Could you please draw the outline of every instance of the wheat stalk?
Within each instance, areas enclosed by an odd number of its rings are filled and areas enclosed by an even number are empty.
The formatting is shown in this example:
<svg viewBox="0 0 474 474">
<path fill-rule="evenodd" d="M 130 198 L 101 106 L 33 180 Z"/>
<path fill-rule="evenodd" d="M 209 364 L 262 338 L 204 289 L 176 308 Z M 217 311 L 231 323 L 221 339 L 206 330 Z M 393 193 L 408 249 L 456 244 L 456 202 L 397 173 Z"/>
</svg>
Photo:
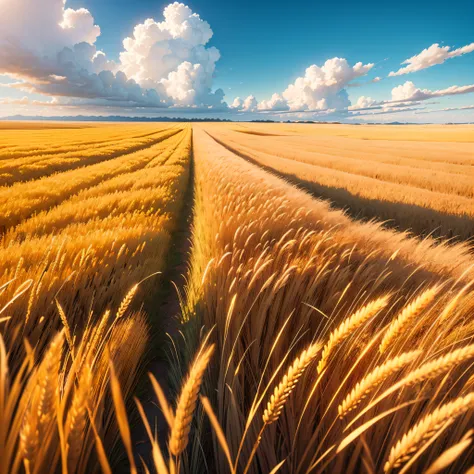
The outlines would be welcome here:
<svg viewBox="0 0 474 474">
<path fill-rule="evenodd" d="M 338 407 L 339 416 L 343 417 L 349 412 L 357 407 L 362 401 L 371 392 L 392 374 L 398 371 L 419 356 L 420 351 L 412 351 L 400 355 L 377 367 L 357 384 Z"/>
<path fill-rule="evenodd" d="M 183 452 L 187 445 L 192 420 L 197 400 L 198 395 L 204 374 L 214 350 L 214 345 L 202 348 L 191 366 L 188 376 L 181 390 L 171 431 L 169 442 L 169 449 L 171 454 L 178 456 Z"/>
<path fill-rule="evenodd" d="M 321 358 L 318 364 L 318 373 L 321 373 L 326 366 L 330 356 L 341 342 L 355 330 L 386 306 L 389 300 L 389 296 L 387 295 L 370 302 L 355 313 L 346 319 L 331 333 L 328 341 L 324 347 Z"/>
<path fill-rule="evenodd" d="M 420 315 L 433 300 L 439 290 L 438 285 L 425 291 L 413 301 L 403 308 L 403 309 L 396 318 L 392 321 L 383 338 L 379 347 L 380 353 L 384 353 L 391 344 L 416 317 Z"/>
<path fill-rule="evenodd" d="M 300 353 L 283 377 L 279 384 L 275 388 L 273 393 L 271 396 L 263 415 L 263 422 L 266 424 L 270 424 L 277 421 L 289 396 L 294 389 L 300 378 L 310 363 L 315 359 L 321 348 L 321 343 L 314 343 Z"/>
<path fill-rule="evenodd" d="M 407 432 L 403 436 L 398 442 L 394 444 L 391 450 L 387 461 L 384 467 L 385 473 L 397 467 L 409 460 L 413 453 L 417 451 L 421 444 L 447 423 L 451 423 L 459 416 L 465 413 L 470 409 L 474 407 L 474 391 L 467 395 L 445 404 L 435 410 L 426 416 Z"/>
</svg>

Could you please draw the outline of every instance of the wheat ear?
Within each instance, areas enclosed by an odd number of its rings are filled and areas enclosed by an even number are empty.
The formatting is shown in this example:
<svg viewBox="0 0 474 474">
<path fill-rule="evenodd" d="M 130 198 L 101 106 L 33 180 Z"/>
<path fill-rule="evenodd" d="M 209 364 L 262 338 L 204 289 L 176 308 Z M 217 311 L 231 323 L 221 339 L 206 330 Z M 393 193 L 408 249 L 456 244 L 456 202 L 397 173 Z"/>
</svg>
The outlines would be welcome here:
<svg viewBox="0 0 474 474">
<path fill-rule="evenodd" d="M 135 284 L 129 291 L 121 303 L 118 309 L 116 317 L 118 319 L 122 318 L 126 312 L 132 301 L 138 289 L 138 284 Z"/>
<path fill-rule="evenodd" d="M 324 347 L 321 358 L 318 364 L 318 373 L 321 373 L 326 366 L 330 355 L 344 339 L 348 337 L 351 333 L 376 314 L 388 304 L 389 296 L 387 295 L 370 302 L 346 319 L 331 333 L 328 341 Z"/>
<path fill-rule="evenodd" d="M 434 378 L 446 372 L 468 359 L 474 357 L 474 344 L 473 344 L 453 351 L 434 360 L 424 364 L 407 375 L 403 380 L 403 385 L 413 385 L 423 381 L 429 378 Z"/>
<path fill-rule="evenodd" d="M 64 311 L 58 300 L 57 299 L 55 300 L 59 315 L 64 327 L 66 339 L 71 353 L 73 353 L 74 345 L 70 329 L 65 312 Z"/>
<path fill-rule="evenodd" d="M 294 389 L 300 378 L 308 366 L 313 361 L 320 351 L 321 347 L 321 343 L 314 343 L 301 352 L 299 356 L 295 360 L 283 377 L 279 384 L 275 388 L 273 393 L 271 396 L 263 415 L 263 420 L 265 424 L 270 424 L 277 421 L 289 396 Z"/>
<path fill-rule="evenodd" d="M 404 308 L 392 322 L 386 332 L 379 347 L 380 354 L 381 353 L 385 352 L 390 345 L 415 318 L 420 315 L 433 300 L 439 290 L 439 287 L 432 287 L 424 292 Z"/>
<path fill-rule="evenodd" d="M 63 334 L 61 331 L 52 341 L 38 371 L 38 384 L 31 399 L 29 407 L 24 416 L 20 433 L 20 447 L 24 461 L 29 465 L 33 463 L 38 449 L 40 439 L 45 435 L 51 416 L 55 409 L 55 398 L 58 392 L 58 383 L 59 373 L 63 344 Z"/>
<path fill-rule="evenodd" d="M 187 446 L 191 424 L 200 388 L 204 374 L 214 350 L 214 344 L 200 350 L 191 367 L 187 378 L 181 390 L 171 431 L 169 443 L 169 451 L 175 456 L 179 456 Z"/>
<path fill-rule="evenodd" d="M 356 385 L 339 406 L 338 408 L 339 416 L 343 417 L 349 412 L 357 407 L 362 401 L 371 392 L 391 375 L 398 371 L 411 362 L 420 355 L 420 351 L 411 351 L 389 360 L 385 363 L 377 367 L 359 382 Z"/>
<path fill-rule="evenodd" d="M 426 416 L 407 432 L 403 436 L 392 448 L 387 461 L 384 467 L 385 473 L 408 461 L 424 441 L 430 437 L 447 423 L 451 423 L 456 418 L 474 407 L 474 391 L 467 395 L 445 404 L 435 410 Z"/>
<path fill-rule="evenodd" d="M 92 385 L 92 374 L 89 363 L 83 367 L 83 372 L 79 380 L 79 385 L 75 392 L 71 406 L 69 410 L 66 424 L 67 442 L 67 453 L 69 472 L 74 473 L 78 462 L 84 442 L 83 438 L 87 420 L 87 410 L 90 394 L 90 389 Z"/>
</svg>

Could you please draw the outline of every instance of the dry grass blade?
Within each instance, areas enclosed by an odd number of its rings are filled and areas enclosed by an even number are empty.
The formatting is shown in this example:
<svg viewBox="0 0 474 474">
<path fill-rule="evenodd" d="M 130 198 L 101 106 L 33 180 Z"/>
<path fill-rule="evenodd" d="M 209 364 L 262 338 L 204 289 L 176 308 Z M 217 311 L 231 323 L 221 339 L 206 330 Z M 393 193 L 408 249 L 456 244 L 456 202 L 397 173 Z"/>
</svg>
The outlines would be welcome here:
<svg viewBox="0 0 474 474">
<path fill-rule="evenodd" d="M 92 429 L 94 436 L 95 442 L 95 446 L 100 466 L 102 470 L 103 474 L 112 474 L 112 472 L 106 453 L 102 440 L 98 432 L 92 413 L 90 409 L 88 410 L 90 425 Z"/>
<path fill-rule="evenodd" d="M 168 469 L 157 440 L 153 436 L 147 417 L 142 405 L 135 397 L 135 401 L 146 430 L 152 447 L 152 454 L 155 467 L 158 474 L 168 474 Z"/>
<path fill-rule="evenodd" d="M 119 428 L 126 450 L 130 464 L 131 473 L 136 474 L 137 470 L 134 458 L 129 424 L 123 399 L 119 381 L 118 381 L 112 361 L 109 362 L 110 377 L 110 382 L 113 400 Z"/>
<path fill-rule="evenodd" d="M 232 473 L 234 470 L 233 463 L 231 453 L 224 433 L 220 424 L 216 416 L 208 398 L 201 396 L 201 402 L 211 423 L 220 445 L 225 455 L 229 466 Z"/>
<path fill-rule="evenodd" d="M 275 388 L 273 393 L 271 396 L 263 415 L 263 422 L 266 424 L 270 424 L 278 420 L 279 417 L 288 398 L 306 369 L 319 353 L 321 348 L 321 343 L 313 343 L 299 354 L 283 377 L 279 384 Z"/>
<path fill-rule="evenodd" d="M 204 374 L 214 350 L 214 345 L 201 348 L 191 367 L 187 378 L 182 387 L 177 406 L 173 425 L 171 431 L 169 443 L 169 447 L 170 453 L 177 457 L 184 451 L 188 443 L 189 433 L 198 395 Z"/>
<path fill-rule="evenodd" d="M 16 291 L 14 295 L 0 310 L 0 314 L 1 314 L 11 305 L 23 295 L 31 286 L 33 282 L 33 280 L 28 280 L 23 283 Z"/>
<path fill-rule="evenodd" d="M 174 425 L 174 415 L 172 410 L 168 403 L 167 399 L 160 385 L 154 376 L 150 372 L 149 377 L 151 381 L 154 391 L 166 420 L 170 428 Z"/>
</svg>

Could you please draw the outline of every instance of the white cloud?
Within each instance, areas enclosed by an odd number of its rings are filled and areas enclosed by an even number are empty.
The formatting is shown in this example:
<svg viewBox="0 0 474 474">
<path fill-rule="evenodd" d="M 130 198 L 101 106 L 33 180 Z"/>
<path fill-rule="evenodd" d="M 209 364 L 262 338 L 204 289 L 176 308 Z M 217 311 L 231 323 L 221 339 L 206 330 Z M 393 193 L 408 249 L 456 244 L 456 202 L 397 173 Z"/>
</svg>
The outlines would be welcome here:
<svg viewBox="0 0 474 474">
<path fill-rule="evenodd" d="M 261 101 L 258 105 L 258 110 L 263 111 L 285 111 L 289 110 L 288 104 L 285 98 L 284 99 L 281 95 L 276 93 L 272 95 L 270 100 L 265 101 Z"/>
<path fill-rule="evenodd" d="M 434 109 L 421 112 L 418 113 L 420 114 L 426 114 L 438 112 L 446 112 L 457 111 L 474 110 L 474 105 L 465 105 L 467 106 L 451 107 L 439 109 Z"/>
<path fill-rule="evenodd" d="M 235 109 L 241 110 L 243 104 L 243 100 L 239 97 L 236 97 L 233 101 L 231 105 L 230 104 L 230 108 Z"/>
<path fill-rule="evenodd" d="M 4 42 L 9 41 L 15 43 L 23 49 L 35 52 L 41 55 L 58 53 L 63 47 L 70 47 L 77 43 L 84 42 L 94 43 L 96 39 L 100 34 L 100 28 L 94 24 L 93 18 L 89 11 L 83 8 L 78 10 L 65 9 L 64 0 L 1 0 L 0 5 L 0 45 Z"/>
<path fill-rule="evenodd" d="M 402 85 L 400 85 L 392 89 L 392 102 L 411 101 L 420 101 L 438 97 L 453 95 L 459 95 L 474 92 L 474 84 L 463 86 L 459 86 L 455 85 L 444 89 L 432 91 L 428 89 L 418 89 L 412 81 L 407 81 Z"/>
<path fill-rule="evenodd" d="M 236 97 L 229 108 L 240 112 L 253 112 L 257 111 L 258 107 L 258 101 L 253 95 L 249 95 L 247 98 L 243 99 Z"/>
<path fill-rule="evenodd" d="M 256 110 L 258 105 L 257 99 L 252 95 L 249 95 L 243 102 L 241 108 L 242 111 L 248 112 L 252 112 Z"/>
<path fill-rule="evenodd" d="M 164 9 L 164 21 L 160 22 L 150 19 L 135 27 L 133 37 L 125 39 L 119 65 L 109 60 L 94 44 L 100 31 L 89 11 L 85 9 L 74 10 L 65 7 L 65 0 L 0 0 L 0 72 L 21 81 L 10 86 L 23 90 L 48 95 L 94 99 L 145 107 L 181 107 L 226 109 L 223 90 L 211 91 L 215 65 L 220 55 L 217 49 L 205 47 L 212 35 L 211 27 L 188 7 L 176 2 Z"/>
<path fill-rule="evenodd" d="M 327 113 L 345 109 L 351 105 L 345 86 L 349 86 L 351 81 L 368 73 L 372 69 L 373 64 L 364 64 L 360 62 L 351 67 L 346 59 L 336 57 L 326 61 L 322 66 L 312 65 L 305 70 L 305 75 L 297 78 L 295 82 L 289 85 L 282 94 L 273 94 L 271 99 L 261 101 L 256 108 L 260 112 L 266 112 L 297 113 L 301 112 L 317 114 L 322 112 Z"/>
<path fill-rule="evenodd" d="M 29 105 L 40 106 L 55 106 L 59 105 L 59 101 L 54 97 L 49 101 L 44 101 L 32 100 L 26 96 L 19 99 L 6 98 L 0 99 L 0 105 L 21 105 L 25 106 Z"/>
<path fill-rule="evenodd" d="M 421 113 L 417 111 L 421 111 L 424 107 L 388 107 L 377 107 L 381 109 L 381 110 L 375 112 L 367 111 L 362 111 L 356 112 L 351 114 L 350 119 L 353 119 L 359 117 L 367 117 L 385 115 L 390 115 L 400 113 L 406 113 L 408 112 Z"/>
<path fill-rule="evenodd" d="M 474 51 L 474 43 L 469 44 L 460 48 L 453 50 L 448 46 L 441 47 L 436 43 L 425 49 L 420 53 L 406 60 L 401 64 L 406 64 L 408 65 L 395 72 L 393 71 L 388 75 L 392 77 L 410 73 L 425 69 L 443 63 L 448 59 L 470 53 Z"/>
<path fill-rule="evenodd" d="M 357 110 L 371 108 L 376 105 L 378 104 L 378 102 L 370 97 L 362 96 L 360 96 L 357 101 L 355 105 L 348 106 L 348 110 Z"/>
<path fill-rule="evenodd" d="M 313 65 L 307 68 L 303 77 L 297 78 L 295 82 L 289 85 L 282 95 L 286 100 L 291 110 L 321 110 L 329 108 L 341 109 L 349 106 L 350 102 L 345 88 L 349 82 L 356 78 L 366 75 L 372 68 L 374 64 L 368 64 L 364 65 L 360 62 L 351 67 L 346 59 L 336 57 L 328 60 L 320 67 Z"/>
<path fill-rule="evenodd" d="M 211 106 L 222 105 L 223 92 L 219 90 L 215 94 L 211 92 L 212 78 L 215 71 L 215 65 L 220 57 L 219 51 L 214 47 L 205 48 L 213 34 L 210 25 L 188 7 L 181 3 L 175 2 L 164 9 L 164 21 L 158 22 L 153 19 L 148 19 L 143 23 L 135 26 L 132 37 L 126 38 L 123 43 L 124 51 L 120 54 L 121 68 L 127 75 L 144 87 L 158 88 L 163 85 L 166 93 L 177 105 L 184 106 L 196 105 Z"/>
</svg>

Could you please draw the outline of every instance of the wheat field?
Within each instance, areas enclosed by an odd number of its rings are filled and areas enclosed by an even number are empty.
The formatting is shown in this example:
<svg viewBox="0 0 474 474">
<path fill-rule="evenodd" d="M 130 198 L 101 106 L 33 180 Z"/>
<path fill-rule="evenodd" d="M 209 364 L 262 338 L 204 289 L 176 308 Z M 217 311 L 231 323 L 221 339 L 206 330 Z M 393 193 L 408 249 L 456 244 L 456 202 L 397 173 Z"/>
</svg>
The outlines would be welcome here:
<svg viewBox="0 0 474 474">
<path fill-rule="evenodd" d="M 472 126 L 416 127 L 232 123 L 65 124 L 0 122 L 0 473 L 77 473 L 110 472 L 204 473 L 473 472 L 474 372 L 474 255 L 470 237 L 474 236 L 473 177 L 474 136 Z M 175 287 L 165 280 L 183 268 L 184 276 Z M 159 405 L 159 418 L 150 406 Z"/>
<path fill-rule="evenodd" d="M 403 230 L 409 230 L 419 235 L 429 235 L 466 239 L 474 235 L 472 221 L 474 214 L 474 142 L 472 126 L 447 127 L 431 126 L 379 126 L 321 125 L 317 127 L 301 124 L 295 130 L 295 125 L 278 124 L 250 126 L 213 124 L 207 127 L 208 133 L 235 153 L 281 175 L 308 190 L 315 195 L 332 201 L 336 207 L 346 209 L 357 218 L 379 219 Z"/>
</svg>

